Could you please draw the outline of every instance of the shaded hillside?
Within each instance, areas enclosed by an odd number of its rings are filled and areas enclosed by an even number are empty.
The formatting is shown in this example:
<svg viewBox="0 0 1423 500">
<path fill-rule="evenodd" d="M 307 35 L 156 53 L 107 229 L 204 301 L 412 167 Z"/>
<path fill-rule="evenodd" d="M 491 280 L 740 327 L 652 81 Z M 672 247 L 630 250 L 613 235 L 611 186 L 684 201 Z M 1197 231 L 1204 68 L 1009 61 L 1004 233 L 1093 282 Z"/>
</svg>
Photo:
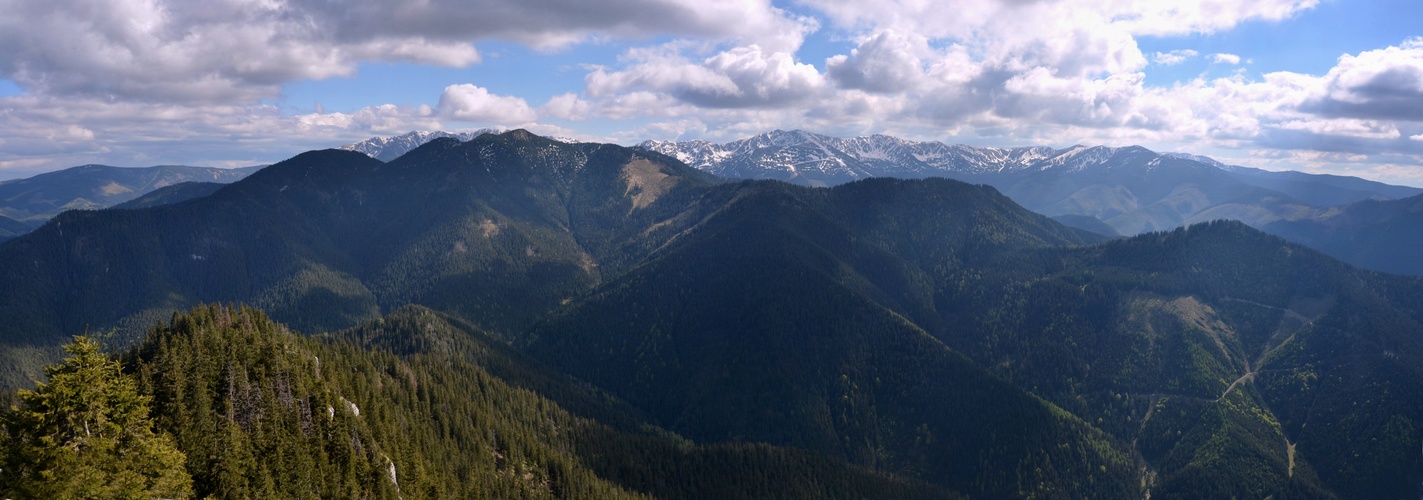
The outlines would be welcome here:
<svg viewBox="0 0 1423 500">
<path fill-rule="evenodd" d="M 1292 221 L 1280 221 L 1264 226 L 1266 231 L 1322 251 L 1341 260 L 1366 269 L 1405 275 L 1423 275 L 1423 230 L 1423 195 L 1400 200 L 1380 201 L 1365 201 L 1333 209 L 1311 219 Z"/>
<path fill-rule="evenodd" d="M 1053 217 L 1054 220 L 1064 225 L 1097 234 L 1110 237 L 1116 237 L 1121 235 L 1114 228 L 1098 219 L 1090 216 L 1068 214 L 1070 215 L 1061 215 Z"/>
<path fill-rule="evenodd" d="M 909 182 L 875 179 L 826 192 L 767 182 L 727 186 L 735 200 L 635 269 L 537 330 L 530 349 L 535 355 L 613 392 L 648 412 L 659 423 L 695 439 L 784 443 L 904 474 L 913 474 L 974 496 L 997 497 L 1047 495 L 1121 497 L 1138 495 L 1139 479 L 1130 456 L 1093 428 L 1020 390 L 988 377 L 904 316 L 933 322 L 927 283 L 868 234 L 850 231 L 870 226 L 887 235 L 924 235 L 925 258 L 948 262 L 977 259 L 979 252 L 1002 247 L 1079 241 L 1076 234 L 1022 209 L 994 207 L 1001 198 L 989 189 L 949 181 Z M 826 215 L 853 207 L 859 213 L 847 223 Z M 918 208 L 914 219 L 901 218 L 910 205 Z M 897 220 L 903 225 L 888 228 L 878 222 Z"/>
<path fill-rule="evenodd" d="M 140 390 L 151 396 L 157 430 L 170 434 L 186 456 L 196 495 L 224 498 L 284 497 L 545 498 L 678 498 L 779 497 L 856 498 L 887 496 L 899 498 L 952 498 L 950 493 L 919 482 L 876 473 L 803 452 L 762 445 L 696 445 L 674 435 L 642 425 L 623 431 L 576 414 L 485 369 L 489 365 L 543 379 L 550 394 L 584 394 L 586 412 L 612 415 L 611 420 L 632 422 L 632 416 L 620 415 L 616 401 L 596 398 L 598 393 L 502 352 L 479 333 L 459 330 L 428 310 L 407 309 L 390 317 L 316 341 L 297 336 L 253 309 L 206 306 L 178 315 L 149 332 L 143 343 L 125 357 L 127 370 L 138 377 Z"/>
<path fill-rule="evenodd" d="M 1033 439 L 1033 432 L 1081 422 L 1098 430 L 1058 431 L 1088 439 L 1082 456 L 1048 458 L 1054 463 L 1111 463 L 1114 452 L 1136 457 L 1151 491 L 1168 497 L 1208 492 L 1207 496 L 1369 497 L 1407 494 L 1423 476 L 1418 458 L 1403 453 L 1418 437 L 1412 429 L 1423 413 L 1419 360 L 1423 362 L 1422 282 L 1364 273 L 1236 223 L 1217 223 L 1095 246 L 1062 249 L 1078 236 L 1050 223 L 1030 231 L 1034 219 L 1008 217 L 959 183 L 884 181 L 852 183 L 833 190 L 794 190 L 779 184 L 737 184 L 735 200 L 633 270 L 536 330 L 530 351 L 627 399 L 670 428 L 696 437 L 789 443 L 906 473 L 914 468 L 975 495 L 1025 495 L 1035 491 L 1000 475 L 1013 468 L 998 461 Z M 913 445 L 930 433 L 951 449 L 974 448 L 987 466 L 958 477 L 947 458 Z M 1113 481 L 1082 484 L 1083 470 L 1043 468 L 1036 477 L 1053 490 L 1103 495 Z M 999 405 L 1013 405 L 1015 389 L 1037 394 L 1072 416 L 1058 424 L 1032 420 L 1029 406 L 996 415 Z M 1019 426 L 1011 442 L 973 440 L 945 429 L 964 424 L 990 437 L 1003 421 Z M 959 354 L 1015 387 L 973 392 L 997 384 L 960 365 Z M 1352 405 L 1301 407 L 1310 398 L 1350 398 Z M 927 202 L 913 193 L 931 188 L 960 205 Z M 1359 467 L 1347 456 L 1395 456 Z M 919 387 L 921 379 L 956 382 Z M 1373 431 L 1387 438 L 1359 439 Z"/>
<path fill-rule="evenodd" d="M 4 216 L 0 216 L 0 242 L 10 239 L 33 230 L 39 225 L 20 221 Z"/>
<path fill-rule="evenodd" d="M 1046 163 L 1042 168 L 1032 168 L 980 179 L 1000 188 L 1005 194 L 1032 210 L 1049 215 L 1087 215 L 1103 221 L 1124 236 L 1171 229 L 1182 225 L 1219 219 L 1240 220 L 1256 226 L 1282 219 L 1298 218 L 1310 214 L 1316 207 L 1279 193 L 1243 182 L 1231 173 L 1211 165 L 1152 152 L 1140 147 L 1122 148 L 1093 148 L 1063 160 L 1062 166 Z"/>
<path fill-rule="evenodd" d="M 688 194 L 710 185 L 710 177 L 660 157 L 615 146 L 562 144 L 517 131 L 464 143 L 448 139 L 434 141 L 388 165 L 358 153 L 332 150 L 303 154 L 261 171 L 210 196 L 184 203 L 131 210 L 65 213 L 40 230 L 0 246 L 0 261 L 29 264 L 0 266 L 0 312 L 10 319 L 0 330 L 10 362 L 5 385 L 21 386 L 37 375 L 39 365 L 15 349 L 54 349 L 72 331 L 117 329 L 120 338 L 133 338 L 153 321 L 200 302 L 243 301 L 255 304 L 302 331 L 314 332 L 351 326 L 408 303 L 420 303 L 453 313 L 501 334 L 512 334 L 600 281 L 604 272 L 619 272 L 678 231 L 678 223 L 663 223 L 668 210 L 683 210 Z"/>
<path fill-rule="evenodd" d="M 206 182 L 229 183 L 242 179 L 262 167 L 251 167 L 231 169 L 181 166 L 160 166 L 141 168 L 127 168 L 98 165 L 86 165 L 24 178 L 0 182 L 0 215 L 19 220 L 46 220 L 65 210 L 106 208 L 141 196 L 157 189 L 184 182 Z"/>
<path fill-rule="evenodd" d="M 947 288 L 939 300 L 956 327 L 937 336 L 1002 378 L 1034 391 L 1134 446 L 1156 472 L 1162 494 L 1321 496 L 1331 492 L 1346 498 L 1409 496 L 1423 477 L 1423 466 L 1414 448 L 1420 436 L 1411 429 L 1423 416 L 1423 308 L 1423 282 L 1355 271 L 1318 253 L 1234 223 L 1213 223 L 1068 251 L 1034 252 L 1023 256 L 1020 272 L 965 278 L 972 284 Z M 1390 456 L 1389 462 L 1352 458 Z"/>
<path fill-rule="evenodd" d="M 147 208 L 178 203 L 189 200 L 209 196 L 228 184 L 223 183 L 209 182 L 198 182 L 194 181 L 174 184 L 157 189 L 134 199 L 113 206 L 110 208 L 123 209 L 132 209 Z"/>
<path fill-rule="evenodd" d="M 477 382 L 478 386 L 506 384 L 520 393 L 548 398 L 539 404 L 540 412 L 547 406 L 567 416 L 554 415 L 556 421 L 568 420 L 549 433 L 538 433 L 536 438 L 553 443 L 603 478 L 628 489 L 662 498 L 716 498 L 783 497 L 857 498 L 886 496 L 908 498 L 951 498 L 957 496 L 923 482 L 872 471 L 794 449 L 747 443 L 697 444 L 648 424 L 636 409 L 591 386 L 544 366 L 483 334 L 449 322 L 450 318 L 423 308 L 411 307 L 357 328 L 329 335 L 330 340 L 390 352 L 416 368 L 443 377 L 450 371 L 456 377 L 443 382 L 457 403 L 463 388 L 477 384 L 469 376 L 482 371 L 491 382 Z M 497 414 L 510 411 L 498 404 L 487 411 Z M 534 422 L 540 419 L 522 416 L 518 422 Z"/>
<path fill-rule="evenodd" d="M 1313 174 L 1291 171 L 1267 171 L 1242 167 L 1231 167 L 1230 171 L 1237 174 L 1239 178 L 1248 183 L 1285 194 L 1316 206 L 1339 206 L 1369 200 L 1401 199 L 1423 194 L 1423 189 L 1412 187 L 1392 185 L 1353 177 L 1321 174 Z"/>
</svg>

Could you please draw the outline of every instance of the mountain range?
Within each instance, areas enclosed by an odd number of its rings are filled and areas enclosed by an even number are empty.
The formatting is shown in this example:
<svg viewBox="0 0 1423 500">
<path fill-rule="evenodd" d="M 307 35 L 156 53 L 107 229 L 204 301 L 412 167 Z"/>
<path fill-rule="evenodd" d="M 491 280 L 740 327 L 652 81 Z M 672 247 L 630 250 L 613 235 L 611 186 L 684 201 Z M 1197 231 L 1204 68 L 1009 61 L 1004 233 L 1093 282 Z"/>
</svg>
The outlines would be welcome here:
<svg viewBox="0 0 1423 500">
<path fill-rule="evenodd" d="M 828 186 L 871 177 L 921 178 L 937 176 L 990 185 L 1030 210 L 1052 216 L 1064 223 L 1108 235 L 1133 235 L 1219 219 L 1236 220 L 1324 251 L 1362 268 L 1423 275 L 1423 254 L 1410 251 L 1413 233 L 1402 229 L 1369 232 L 1369 238 L 1337 238 L 1341 233 L 1364 227 L 1387 229 L 1375 221 L 1353 217 L 1339 218 L 1340 213 L 1382 215 L 1376 204 L 1422 195 L 1423 190 L 1350 177 L 1270 171 L 1223 164 L 1208 157 L 1176 153 L 1158 153 L 1139 147 L 1076 146 L 1064 149 L 1033 147 L 1005 149 L 910 141 L 882 135 L 845 139 L 798 131 L 777 131 L 719 145 L 704 141 L 645 141 L 636 147 L 673 156 L 699 169 L 732 178 L 775 179 L 811 186 Z"/>
<path fill-rule="evenodd" d="M 188 182 L 230 183 L 243 178 L 261 168 L 260 166 L 233 169 L 166 165 L 142 168 L 129 168 L 100 165 L 85 165 L 38 175 L 29 178 L 0 181 L 0 241 L 30 231 L 62 212 L 76 209 L 89 210 L 107 208 L 129 201 L 165 187 Z"/>
<path fill-rule="evenodd" d="M 121 347 L 157 337 L 130 366 L 145 378 L 184 372 L 248 391 L 213 400 L 214 408 L 245 408 L 300 427 L 302 410 L 278 389 L 322 387 L 262 374 L 309 373 L 317 347 L 223 348 L 229 369 L 179 361 L 213 356 L 186 352 L 218 341 L 163 341 L 164 331 L 211 323 L 243 331 L 281 330 L 252 312 L 178 314 L 202 303 L 248 303 L 295 330 L 329 340 L 341 356 L 319 355 L 330 390 L 298 401 L 355 401 L 372 423 L 335 436 L 374 444 L 360 461 L 439 478 L 459 472 L 429 463 L 430 457 L 529 479 L 529 488 L 578 483 L 580 492 L 617 488 L 665 496 L 694 496 L 698 489 L 675 489 L 703 458 L 763 467 L 746 484 L 819 484 L 837 476 L 868 496 L 1019 497 L 1208 497 L 1373 498 L 1413 496 L 1423 478 L 1423 279 L 1363 271 L 1238 222 L 1213 222 L 1115 239 L 1067 226 L 1021 206 L 993 187 L 940 178 L 870 178 L 819 189 L 768 180 L 726 181 L 659 152 L 607 144 L 559 142 L 518 130 L 464 141 L 439 137 L 389 162 L 344 150 L 313 151 L 280 162 L 208 195 L 145 208 L 67 212 L 33 232 L 0 245 L 0 375 L 7 387 L 25 387 L 70 335 L 88 330 Z M 518 403 L 541 431 L 466 429 L 465 422 L 506 422 L 482 394 L 507 384 L 546 400 Z M 1092 152 L 1003 154 L 1036 165 L 1086 164 L 1155 154 L 1134 148 Z M 568 441 L 569 423 L 552 404 L 610 428 L 662 437 Z M 410 439 L 452 434 L 473 447 L 407 443 L 379 429 L 398 429 Z M 200 451 L 211 431 L 181 431 L 198 416 L 168 424 Z M 202 419 L 234 418 L 232 432 L 253 430 L 256 421 L 217 413 Z M 1157 167 L 1194 169 L 1201 161 L 1168 156 Z M 510 464 L 508 443 L 539 451 Z M 168 395 L 205 394 L 153 379 Z"/>
<path fill-rule="evenodd" d="M 1381 213 L 1370 204 L 1419 196 L 1423 190 L 1342 176 L 1270 171 L 1224 164 L 1206 156 L 1181 153 L 1158 153 L 1139 147 L 1076 146 L 1064 149 L 1043 147 L 995 148 L 912 141 L 881 135 L 844 139 L 806 132 L 778 130 L 721 145 L 705 141 L 645 141 L 635 147 L 666 154 L 703 171 L 733 179 L 774 179 L 810 186 L 830 186 L 872 177 L 914 178 L 943 177 L 993 186 L 1023 206 L 1073 227 L 1111 236 L 1132 235 L 1218 219 L 1236 220 L 1323 251 L 1361 268 L 1423 276 L 1423 253 L 1412 252 L 1414 232 L 1405 230 L 1367 231 L 1367 237 L 1338 237 L 1356 227 L 1384 228 L 1357 217 L 1339 218 L 1337 213 Z M 486 131 L 470 133 L 414 132 L 387 138 L 378 137 L 343 147 L 387 161 L 439 136 L 467 140 Z"/>
<path fill-rule="evenodd" d="M 499 134 L 509 131 L 504 128 L 484 128 L 472 131 L 458 132 L 434 131 L 413 131 L 396 136 L 382 137 L 378 136 L 359 142 L 341 146 L 336 149 L 359 152 L 376 159 L 388 162 L 397 158 L 433 140 L 441 138 L 449 138 L 465 142 L 487 133 L 492 134 Z M 580 142 L 570 138 L 560 137 L 552 138 L 564 143 L 575 143 Z"/>
<path fill-rule="evenodd" d="M 1268 188 L 1320 205 L 1333 206 L 1374 198 L 1394 199 L 1423 193 L 1420 189 L 1379 183 L 1351 177 L 1272 171 L 1226 165 L 1208 157 L 1181 153 L 1158 154 L 1140 147 L 1074 146 L 1060 150 L 1048 147 L 995 148 L 913 141 L 882 135 L 848 138 L 838 138 L 809 132 L 775 130 L 746 139 L 720 144 L 703 141 L 644 141 L 635 147 L 667 154 L 697 168 L 730 178 L 774 178 L 808 186 L 828 186 L 870 177 L 917 178 L 931 176 L 1007 175 L 1028 172 L 1090 172 L 1128 169 L 1157 170 L 1168 160 L 1188 161 L 1236 174 L 1247 184 Z"/>
<path fill-rule="evenodd" d="M 451 138 L 464 143 L 486 133 L 501 133 L 503 129 L 479 129 L 474 131 L 461 132 L 429 131 L 412 131 L 401 135 L 386 137 L 374 137 L 360 142 L 342 146 L 337 149 L 359 152 L 381 161 L 388 162 L 397 158 L 433 140 L 441 138 Z"/>
<path fill-rule="evenodd" d="M 1262 228 L 1266 231 L 1317 249 L 1341 260 L 1366 268 L 1386 272 L 1418 276 L 1423 275 L 1423 211 L 1423 195 L 1395 200 L 1369 200 L 1327 210 L 1309 219 L 1273 222 Z"/>
</svg>

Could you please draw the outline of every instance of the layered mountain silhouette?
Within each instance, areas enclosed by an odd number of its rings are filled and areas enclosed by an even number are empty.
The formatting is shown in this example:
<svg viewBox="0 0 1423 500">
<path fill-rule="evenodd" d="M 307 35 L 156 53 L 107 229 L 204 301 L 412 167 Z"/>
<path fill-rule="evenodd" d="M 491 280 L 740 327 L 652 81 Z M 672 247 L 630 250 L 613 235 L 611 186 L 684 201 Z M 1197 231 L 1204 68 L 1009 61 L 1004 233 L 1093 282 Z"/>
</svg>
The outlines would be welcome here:
<svg viewBox="0 0 1423 500">
<path fill-rule="evenodd" d="M 245 302 L 303 333 L 332 332 L 351 349 L 435 350 L 448 355 L 401 380 L 451 380 L 456 358 L 615 429 L 658 428 L 704 445 L 757 443 L 827 461 L 824 470 L 874 471 L 856 484 L 971 497 L 1348 497 L 1408 497 L 1423 478 L 1423 368 L 1423 281 L 1363 271 L 1236 222 L 1216 222 L 1115 240 L 1030 212 L 992 188 L 946 179 L 867 179 L 820 189 L 767 180 L 725 181 L 655 151 L 604 144 L 567 144 L 518 130 L 469 140 L 435 139 L 388 163 L 341 149 L 303 153 L 206 196 L 142 209 L 66 212 L 35 232 L 0 245 L 0 334 L 9 387 L 27 386 L 44 357 L 75 332 L 106 332 L 114 344 L 134 343 L 150 325 L 202 302 Z M 1063 166 L 1092 155 L 1121 158 L 1155 153 L 1126 149 L 1052 156 Z M 630 477 L 651 462 L 633 460 L 593 471 L 601 477 Z M 428 429 L 416 412 L 399 413 L 412 429 Z M 634 457 L 636 445 L 602 452 Z M 350 382 L 350 392 L 376 382 Z"/>
<path fill-rule="evenodd" d="M 225 183 L 188 181 L 170 185 L 160 188 L 128 201 L 113 206 L 110 208 L 125 209 L 149 208 L 158 206 L 178 203 L 189 200 L 209 196 L 226 185 Z"/>
<path fill-rule="evenodd" d="M 1360 219 L 1358 214 L 1379 212 L 1364 208 L 1354 209 L 1348 225 L 1335 215 L 1346 205 L 1398 200 L 1423 194 L 1423 190 L 1340 176 L 1270 171 L 1226 165 L 1204 156 L 1154 152 L 1141 147 L 987 148 L 910 141 L 882 135 L 844 139 L 800 131 L 777 131 L 719 145 L 705 141 L 646 141 L 637 147 L 673 156 L 702 170 L 732 178 L 781 180 L 809 186 L 829 186 L 871 177 L 919 178 L 942 177 L 991 185 L 1028 209 L 1052 216 L 1067 224 L 1106 235 L 1133 235 L 1219 219 L 1236 220 L 1301 242 L 1364 268 L 1423 275 L 1423 253 L 1383 257 L 1373 243 L 1327 235 L 1307 236 L 1292 229 L 1327 219 L 1326 226 L 1375 227 L 1384 221 Z"/>
<path fill-rule="evenodd" d="M 487 133 L 500 133 L 504 131 L 500 129 L 480 129 L 475 131 L 463 132 L 427 131 L 412 131 L 402 135 L 387 137 L 375 137 L 356 143 L 343 146 L 338 149 L 359 152 L 376 159 L 387 162 L 395 159 L 423 145 L 436 139 L 449 138 L 463 142 L 471 140 Z"/>
<path fill-rule="evenodd" d="M 85 165 L 20 179 L 0 181 L 0 240 L 27 232 L 66 210 L 83 209 L 91 210 L 111 207 L 143 196 L 158 189 L 187 182 L 230 183 L 245 177 L 262 167 L 235 168 L 231 169 L 182 166 L 160 166 L 141 168 L 128 168 L 99 165 Z"/>
<path fill-rule="evenodd" d="M 1407 275 L 1423 275 L 1423 219 L 1423 195 L 1397 200 L 1369 200 L 1331 209 L 1307 219 L 1272 222 L 1262 229 L 1288 239 L 1320 250 L 1336 258 L 1367 269 Z"/>
<path fill-rule="evenodd" d="M 0 216 L 0 242 L 28 232 L 39 226 L 37 223 L 24 222 L 4 216 Z"/>
</svg>

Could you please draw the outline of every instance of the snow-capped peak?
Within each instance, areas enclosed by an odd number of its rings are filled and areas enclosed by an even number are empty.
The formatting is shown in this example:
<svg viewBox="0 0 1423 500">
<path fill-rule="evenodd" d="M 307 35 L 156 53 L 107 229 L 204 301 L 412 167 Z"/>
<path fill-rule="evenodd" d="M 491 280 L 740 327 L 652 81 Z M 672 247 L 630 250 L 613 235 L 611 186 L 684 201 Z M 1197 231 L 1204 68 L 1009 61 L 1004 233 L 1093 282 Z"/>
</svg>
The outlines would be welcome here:
<svg viewBox="0 0 1423 500">
<path fill-rule="evenodd" d="M 453 138 L 463 142 L 471 140 L 486 133 L 501 133 L 506 130 L 494 128 L 488 128 L 464 132 L 428 131 L 412 131 L 402 135 L 387 137 L 373 137 L 364 141 L 339 147 L 339 149 L 359 152 L 382 161 L 390 161 L 437 138 Z"/>
<path fill-rule="evenodd" d="M 636 147 L 674 157 L 692 166 L 721 176 L 737 178 L 772 178 L 812 185 L 830 185 L 870 177 L 914 177 L 947 176 L 961 178 L 985 175 L 999 175 L 1025 171 L 1087 172 L 1099 169 L 1146 168 L 1161 164 L 1150 160 L 1163 156 L 1141 147 L 1074 146 L 1063 149 L 1039 146 L 1010 148 L 976 147 L 964 145 L 948 145 L 941 142 L 918 142 L 885 135 L 839 138 L 798 130 L 775 130 L 745 139 L 718 144 L 702 140 L 680 141 L 645 141 Z M 1208 165 L 1219 165 L 1212 160 Z"/>
<path fill-rule="evenodd" d="M 1172 153 L 1163 153 L 1164 156 L 1180 159 L 1193 161 L 1213 166 L 1217 168 L 1225 169 L 1229 170 L 1231 167 L 1213 158 L 1207 156 L 1185 153 L 1174 152 Z"/>
</svg>

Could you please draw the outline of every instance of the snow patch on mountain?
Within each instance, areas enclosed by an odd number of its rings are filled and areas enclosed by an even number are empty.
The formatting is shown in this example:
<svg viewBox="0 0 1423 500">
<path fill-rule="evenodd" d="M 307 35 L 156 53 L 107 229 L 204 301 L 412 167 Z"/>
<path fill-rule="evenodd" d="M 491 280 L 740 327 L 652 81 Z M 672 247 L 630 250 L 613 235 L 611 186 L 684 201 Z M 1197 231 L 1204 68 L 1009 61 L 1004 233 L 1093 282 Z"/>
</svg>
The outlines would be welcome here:
<svg viewBox="0 0 1423 500">
<path fill-rule="evenodd" d="M 453 138 L 463 142 L 471 140 L 486 133 L 503 133 L 503 129 L 488 128 L 467 132 L 425 131 L 412 131 L 402 135 L 387 137 L 373 137 L 364 141 L 339 147 L 339 149 L 359 152 L 376 159 L 387 162 L 393 160 L 418 147 L 439 138 Z"/>
<path fill-rule="evenodd" d="M 1160 154 L 1139 146 L 1118 147 L 1078 145 L 1060 149 L 1044 146 L 1001 148 L 914 141 L 885 135 L 840 138 L 798 130 L 793 131 L 776 130 L 741 140 L 718 144 L 703 140 L 679 141 L 645 141 L 635 147 L 673 157 L 693 167 L 719 176 L 733 178 L 771 178 L 815 186 L 832 185 L 870 177 L 916 178 L 942 176 L 980 182 L 1006 175 L 1041 173 L 1071 174 L 1146 171 L 1164 168 L 1198 168 L 1234 171 L 1244 167 L 1230 167 L 1208 157 L 1179 153 Z"/>
<path fill-rule="evenodd" d="M 1142 148 L 1121 148 L 1076 146 L 1060 150 L 1047 147 L 996 148 L 913 141 L 885 135 L 839 138 L 802 131 L 777 130 L 742 140 L 719 144 L 698 140 L 677 142 L 669 141 L 645 141 L 636 147 L 672 156 L 691 166 L 723 177 L 742 178 L 772 178 L 812 185 L 831 185 L 871 177 L 907 177 L 996 175 L 1031 170 L 1085 171 L 1111 163 L 1120 152 L 1154 154 Z"/>
<path fill-rule="evenodd" d="M 1185 160 L 1193 161 L 1209 165 L 1226 170 L 1232 170 L 1244 167 L 1234 167 L 1223 163 L 1210 157 L 1206 156 L 1186 153 L 1173 152 L 1171 153 L 1163 153 L 1164 156 Z"/>
</svg>

